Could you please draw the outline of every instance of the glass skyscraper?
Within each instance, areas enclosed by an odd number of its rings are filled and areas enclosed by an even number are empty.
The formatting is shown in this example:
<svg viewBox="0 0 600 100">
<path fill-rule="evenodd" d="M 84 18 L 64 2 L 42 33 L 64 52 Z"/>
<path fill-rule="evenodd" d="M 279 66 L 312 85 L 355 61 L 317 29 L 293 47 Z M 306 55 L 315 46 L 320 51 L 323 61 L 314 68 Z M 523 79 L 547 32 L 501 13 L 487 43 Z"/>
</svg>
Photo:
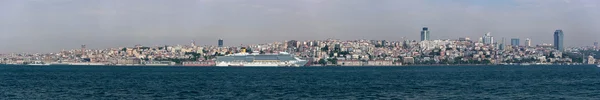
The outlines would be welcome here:
<svg viewBox="0 0 600 100">
<path fill-rule="evenodd" d="M 511 45 L 514 46 L 520 46 L 520 39 L 516 38 L 512 38 L 511 41 Z"/>
<path fill-rule="evenodd" d="M 564 35 L 562 30 L 556 30 L 554 33 L 554 47 L 558 50 L 563 51 L 564 49 Z"/>
<path fill-rule="evenodd" d="M 504 50 L 505 48 L 505 38 L 503 37 L 500 44 L 499 43 L 499 48 L 500 50 Z"/>
<path fill-rule="evenodd" d="M 224 40 L 220 39 L 218 41 L 218 47 L 223 47 L 223 41 Z"/>
<path fill-rule="evenodd" d="M 430 39 L 430 30 L 429 32 L 428 27 L 423 27 L 421 33 L 421 41 L 431 40 Z"/>
</svg>

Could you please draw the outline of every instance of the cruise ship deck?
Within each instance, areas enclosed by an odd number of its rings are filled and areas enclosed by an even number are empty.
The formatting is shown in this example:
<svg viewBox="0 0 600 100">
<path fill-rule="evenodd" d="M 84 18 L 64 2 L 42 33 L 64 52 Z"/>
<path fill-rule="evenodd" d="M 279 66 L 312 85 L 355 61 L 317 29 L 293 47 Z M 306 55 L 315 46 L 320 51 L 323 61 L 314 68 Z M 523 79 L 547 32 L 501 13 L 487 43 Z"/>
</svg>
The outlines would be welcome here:
<svg viewBox="0 0 600 100">
<path fill-rule="evenodd" d="M 298 66 L 304 66 L 307 62 L 307 61 L 299 59 L 290 54 L 285 53 L 282 53 L 278 54 L 236 54 L 224 56 L 221 56 L 217 57 L 217 66 L 266 66 L 264 67 L 271 66 L 289 66 L 293 65 Z"/>
</svg>

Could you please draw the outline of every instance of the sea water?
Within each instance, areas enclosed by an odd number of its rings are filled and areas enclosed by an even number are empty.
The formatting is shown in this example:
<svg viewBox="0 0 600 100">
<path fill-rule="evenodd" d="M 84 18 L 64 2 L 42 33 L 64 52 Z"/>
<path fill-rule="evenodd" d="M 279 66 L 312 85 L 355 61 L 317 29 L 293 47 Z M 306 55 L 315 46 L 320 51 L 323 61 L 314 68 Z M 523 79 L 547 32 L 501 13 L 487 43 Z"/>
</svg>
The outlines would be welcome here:
<svg viewBox="0 0 600 100">
<path fill-rule="evenodd" d="M 312 67 L 290 68 L 250 68 L 232 67 L 228 68 L 210 67 L 124 67 L 102 66 L 0 66 L 0 99 L 137 99 L 141 100 L 150 99 L 579 99 L 600 99 L 600 68 L 593 66 L 462 66 L 376 67 Z"/>
</svg>

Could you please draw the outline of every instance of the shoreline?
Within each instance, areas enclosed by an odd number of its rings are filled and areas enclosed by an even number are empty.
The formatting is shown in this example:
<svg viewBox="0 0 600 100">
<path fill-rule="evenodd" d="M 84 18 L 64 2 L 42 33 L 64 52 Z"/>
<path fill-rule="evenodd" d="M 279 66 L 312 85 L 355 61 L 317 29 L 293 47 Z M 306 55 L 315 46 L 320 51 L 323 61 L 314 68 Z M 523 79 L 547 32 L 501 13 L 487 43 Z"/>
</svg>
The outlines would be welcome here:
<svg viewBox="0 0 600 100">
<path fill-rule="evenodd" d="M 302 67 L 475 67 L 494 66 L 592 66 L 595 64 L 531 64 L 527 65 L 519 64 L 451 64 L 447 65 L 443 64 L 437 64 L 433 65 L 410 65 L 390 66 L 337 66 L 333 65 L 319 66 L 299 66 Z M 0 66 L 52 66 L 73 66 L 92 67 L 96 66 L 113 67 L 232 67 L 230 66 L 194 66 L 174 65 L 66 65 L 62 64 L 58 65 L 33 65 L 13 64 L 0 64 Z M 266 67 L 281 67 L 285 68 L 285 66 L 263 66 Z"/>
</svg>

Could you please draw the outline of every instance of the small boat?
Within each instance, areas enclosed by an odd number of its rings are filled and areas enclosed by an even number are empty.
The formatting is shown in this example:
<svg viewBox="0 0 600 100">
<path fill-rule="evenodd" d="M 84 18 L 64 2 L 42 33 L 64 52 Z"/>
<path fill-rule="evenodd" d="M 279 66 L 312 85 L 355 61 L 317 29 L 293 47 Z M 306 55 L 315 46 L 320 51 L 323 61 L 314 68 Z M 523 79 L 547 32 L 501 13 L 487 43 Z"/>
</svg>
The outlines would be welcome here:
<svg viewBox="0 0 600 100">
<path fill-rule="evenodd" d="M 597 65 L 597 67 L 600 67 L 600 65 Z"/>
</svg>

